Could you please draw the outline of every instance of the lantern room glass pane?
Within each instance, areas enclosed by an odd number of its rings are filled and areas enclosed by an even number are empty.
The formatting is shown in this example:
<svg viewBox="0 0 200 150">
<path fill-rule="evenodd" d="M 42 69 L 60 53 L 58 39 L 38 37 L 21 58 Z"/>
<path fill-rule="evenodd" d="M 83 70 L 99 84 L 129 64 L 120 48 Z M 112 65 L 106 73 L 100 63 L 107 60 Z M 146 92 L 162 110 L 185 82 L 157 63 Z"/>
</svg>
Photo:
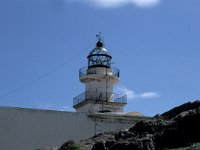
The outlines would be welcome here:
<svg viewBox="0 0 200 150">
<path fill-rule="evenodd" d="M 97 67 L 103 67 L 110 68 L 111 66 L 111 61 L 112 57 L 111 56 L 106 49 L 102 47 L 103 48 L 94 48 L 89 54 L 87 58 L 88 58 L 88 68 Z"/>
</svg>

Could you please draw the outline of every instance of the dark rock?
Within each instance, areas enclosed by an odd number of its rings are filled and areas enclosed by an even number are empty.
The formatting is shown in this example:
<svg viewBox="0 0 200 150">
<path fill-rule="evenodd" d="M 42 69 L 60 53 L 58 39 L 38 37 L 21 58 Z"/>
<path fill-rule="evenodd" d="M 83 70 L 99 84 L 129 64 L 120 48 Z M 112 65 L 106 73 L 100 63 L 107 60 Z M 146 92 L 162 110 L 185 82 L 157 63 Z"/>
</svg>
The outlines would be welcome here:
<svg viewBox="0 0 200 150">
<path fill-rule="evenodd" d="M 163 146 L 171 148 L 176 148 L 181 147 L 188 146 L 192 143 L 200 142 L 200 116 L 199 112 L 194 110 L 195 111 L 190 111 L 193 113 L 185 113 L 188 115 L 180 116 L 179 116 L 173 124 L 161 134 L 156 137 L 155 138 L 155 146 L 158 148 L 164 148 Z"/>
<path fill-rule="evenodd" d="M 200 101 L 198 100 L 197 100 L 193 102 L 189 102 L 174 108 L 166 112 L 161 115 L 163 117 L 166 119 L 171 119 L 175 117 L 181 113 L 185 111 L 192 110 L 193 110 L 200 107 Z"/>
<path fill-rule="evenodd" d="M 136 135 L 132 132 L 125 131 L 127 132 L 124 131 L 120 131 L 119 133 L 115 135 L 115 139 L 117 140 L 122 139 L 126 139 L 134 137 Z"/>
<path fill-rule="evenodd" d="M 93 150 L 106 150 L 105 143 L 101 141 L 102 142 L 99 142 L 95 143 L 92 149 Z"/>
<path fill-rule="evenodd" d="M 126 147 L 127 150 L 137 150 L 141 149 L 141 143 L 135 142 L 133 143 L 129 143 Z"/>
<path fill-rule="evenodd" d="M 117 142 L 112 140 L 110 141 L 106 141 L 105 146 L 107 148 L 109 148 Z"/>
<path fill-rule="evenodd" d="M 128 150 L 126 149 L 127 147 L 125 143 L 124 143 L 117 143 L 115 144 L 108 149 L 111 150 Z"/>
<path fill-rule="evenodd" d="M 154 120 L 150 121 L 142 121 L 138 122 L 135 126 L 129 129 L 129 131 L 133 132 L 142 133 L 147 133 L 152 134 L 159 131 L 163 130 L 163 128 L 165 128 L 171 125 L 172 123 L 172 121 L 162 120 Z"/>
<path fill-rule="evenodd" d="M 192 103 L 187 103 L 173 109 L 167 112 L 160 116 L 153 117 L 147 121 L 141 121 L 127 131 L 112 132 L 100 134 L 89 139 L 84 142 L 88 144 L 90 142 L 93 147 L 92 150 L 161 150 L 171 148 L 175 148 L 188 146 L 193 143 L 199 143 L 200 141 L 200 101 L 196 101 Z M 165 119 L 161 118 L 164 117 Z"/>
<path fill-rule="evenodd" d="M 143 150 L 154 150 L 155 149 L 154 144 L 152 137 L 151 135 L 150 139 L 147 135 L 147 138 L 142 140 Z"/>
</svg>

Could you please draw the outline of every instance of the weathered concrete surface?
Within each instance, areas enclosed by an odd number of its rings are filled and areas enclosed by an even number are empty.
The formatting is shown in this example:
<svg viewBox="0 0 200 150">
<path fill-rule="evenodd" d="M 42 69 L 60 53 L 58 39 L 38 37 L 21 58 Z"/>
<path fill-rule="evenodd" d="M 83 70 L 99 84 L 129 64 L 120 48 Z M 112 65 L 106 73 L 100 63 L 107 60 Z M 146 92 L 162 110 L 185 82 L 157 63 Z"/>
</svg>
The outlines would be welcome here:
<svg viewBox="0 0 200 150">
<path fill-rule="evenodd" d="M 84 139 L 93 135 L 94 133 L 94 122 L 86 116 L 86 114 L 81 113 L 63 112 L 43 110 L 26 109 L 16 108 L 12 108 L 0 107 L 0 140 L 1 150 L 33 150 L 37 148 L 46 147 L 53 147 L 61 144 L 65 141 L 69 139 L 79 140 Z"/>
<path fill-rule="evenodd" d="M 110 131 L 114 131 L 131 127 L 137 122 L 144 119 L 131 116 L 115 115 L 111 114 L 107 115 L 103 114 L 90 114 L 89 117 L 87 113 L 67 112 L 44 110 L 30 109 L 7 107 L 0 107 L 0 150 L 34 150 L 38 148 L 47 147 L 52 147 L 59 146 L 67 140 L 71 139 L 77 141 L 91 137 L 100 132 Z"/>
</svg>

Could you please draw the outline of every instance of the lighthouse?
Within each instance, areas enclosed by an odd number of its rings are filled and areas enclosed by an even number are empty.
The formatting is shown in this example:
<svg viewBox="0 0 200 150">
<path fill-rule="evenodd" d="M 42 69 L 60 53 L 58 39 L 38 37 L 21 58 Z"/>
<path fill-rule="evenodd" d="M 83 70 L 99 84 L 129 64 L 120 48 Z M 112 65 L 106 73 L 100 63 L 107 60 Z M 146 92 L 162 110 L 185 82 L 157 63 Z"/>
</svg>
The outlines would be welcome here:
<svg viewBox="0 0 200 150">
<path fill-rule="evenodd" d="M 127 103 L 127 99 L 126 95 L 114 93 L 113 90 L 113 85 L 120 81 L 120 70 L 114 67 L 112 67 L 112 57 L 108 50 L 105 47 L 105 45 L 103 39 L 100 34 L 98 35 L 97 36 L 97 42 L 95 48 L 92 49 L 89 53 L 87 57 L 88 61 L 88 63 L 87 67 L 82 67 L 79 71 L 79 81 L 85 84 L 85 90 L 84 92 L 73 99 L 73 106 L 76 110 L 78 112 L 123 112 L 123 108 Z"/>
</svg>

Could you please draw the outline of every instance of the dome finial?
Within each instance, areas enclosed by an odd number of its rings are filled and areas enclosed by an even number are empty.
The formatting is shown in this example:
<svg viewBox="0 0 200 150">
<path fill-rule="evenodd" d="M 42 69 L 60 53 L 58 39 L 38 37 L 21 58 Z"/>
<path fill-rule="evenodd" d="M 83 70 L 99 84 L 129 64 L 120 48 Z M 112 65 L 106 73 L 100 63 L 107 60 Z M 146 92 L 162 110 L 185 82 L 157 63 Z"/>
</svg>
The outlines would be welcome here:
<svg viewBox="0 0 200 150">
<path fill-rule="evenodd" d="M 98 41 L 96 44 L 96 47 L 103 47 L 104 45 L 103 38 L 104 38 L 101 34 L 101 32 L 98 32 L 100 33 L 96 35 L 96 37 Z"/>
<path fill-rule="evenodd" d="M 99 41 L 103 41 L 103 37 L 104 38 L 101 34 L 101 32 L 98 32 L 100 33 L 96 35 L 96 36 L 98 40 Z"/>
</svg>

